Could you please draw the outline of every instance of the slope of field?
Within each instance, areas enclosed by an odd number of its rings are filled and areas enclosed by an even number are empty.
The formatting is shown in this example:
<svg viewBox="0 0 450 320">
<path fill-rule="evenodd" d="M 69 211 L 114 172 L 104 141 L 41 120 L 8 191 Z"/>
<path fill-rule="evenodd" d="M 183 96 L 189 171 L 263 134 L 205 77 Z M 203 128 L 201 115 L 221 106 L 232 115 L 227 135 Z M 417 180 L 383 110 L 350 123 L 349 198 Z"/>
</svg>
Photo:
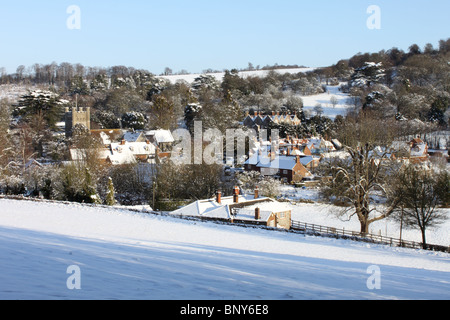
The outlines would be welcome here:
<svg viewBox="0 0 450 320">
<path fill-rule="evenodd" d="M 311 116 L 316 114 L 315 107 L 319 105 L 322 109 L 323 114 L 333 120 L 339 115 L 345 116 L 349 107 L 349 95 L 340 91 L 339 90 L 340 85 L 335 86 L 327 86 L 327 92 L 319 94 L 309 96 L 305 96 L 299 95 L 303 101 L 303 110 L 309 112 Z M 333 105 L 331 101 L 331 97 L 335 97 L 337 104 Z"/>
<path fill-rule="evenodd" d="M 159 78 L 166 79 L 173 83 L 179 80 L 183 80 L 191 84 L 197 77 L 202 74 L 186 74 L 184 75 L 177 75 L 159 76 Z M 257 76 L 264 77 L 271 71 L 267 70 L 255 70 L 253 71 L 243 71 L 239 72 L 239 76 L 244 78 L 252 76 Z M 301 73 L 305 73 L 314 70 L 316 68 L 294 68 L 290 69 L 279 69 L 274 71 L 281 74 L 288 73 L 292 74 Z M 226 72 L 218 72 L 216 73 L 210 73 L 207 75 L 213 76 L 217 81 L 221 82 Z"/>
<path fill-rule="evenodd" d="M 73 204 L 57 204 L 7 200 L 0 200 L 0 299 L 144 299 L 233 300 L 346 299 L 450 299 L 450 258 L 448 254 L 386 247 L 333 239 L 325 239 L 275 231 L 193 222 L 112 209 L 96 208 Z M 66 272 L 70 266 L 79 266 L 81 290 L 68 290 L 67 281 L 71 275 Z M 380 288 L 374 290 L 370 288 L 373 264 L 379 268 Z"/>
</svg>

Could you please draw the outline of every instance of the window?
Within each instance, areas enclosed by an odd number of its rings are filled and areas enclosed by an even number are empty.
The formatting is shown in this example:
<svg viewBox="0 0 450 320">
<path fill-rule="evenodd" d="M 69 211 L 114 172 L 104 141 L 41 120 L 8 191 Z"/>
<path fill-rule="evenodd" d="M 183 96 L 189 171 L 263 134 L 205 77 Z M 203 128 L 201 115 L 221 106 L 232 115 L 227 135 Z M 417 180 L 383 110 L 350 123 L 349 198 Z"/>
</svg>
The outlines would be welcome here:
<svg viewBox="0 0 450 320">
<path fill-rule="evenodd" d="M 288 170 L 283 170 L 283 174 L 288 174 Z"/>
</svg>

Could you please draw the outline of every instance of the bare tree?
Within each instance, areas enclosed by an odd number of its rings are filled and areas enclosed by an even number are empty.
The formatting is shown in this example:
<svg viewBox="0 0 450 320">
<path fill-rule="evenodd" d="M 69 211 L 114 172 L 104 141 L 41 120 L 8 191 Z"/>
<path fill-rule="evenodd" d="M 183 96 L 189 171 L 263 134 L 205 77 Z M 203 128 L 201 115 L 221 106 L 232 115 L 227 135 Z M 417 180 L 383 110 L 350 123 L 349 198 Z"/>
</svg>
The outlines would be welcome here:
<svg viewBox="0 0 450 320">
<path fill-rule="evenodd" d="M 333 95 L 330 99 L 330 102 L 332 105 L 334 109 L 336 107 L 338 103 L 338 99 L 334 96 Z"/>
<path fill-rule="evenodd" d="M 386 218 L 391 215 L 399 204 L 399 198 L 389 197 L 392 201 L 388 207 L 378 207 L 374 205 L 373 196 L 378 195 L 390 196 L 389 177 L 394 171 L 395 164 L 390 158 L 391 133 L 385 128 L 389 126 L 367 116 L 362 116 L 356 121 L 347 119 L 346 123 L 342 125 L 340 136 L 341 141 L 345 146 L 347 157 L 341 158 L 324 159 L 321 169 L 323 174 L 327 177 L 322 183 L 321 194 L 326 198 L 345 204 L 345 209 L 342 214 L 356 215 L 359 220 L 362 234 L 369 233 L 369 227 L 372 223 Z"/>
<path fill-rule="evenodd" d="M 164 69 L 164 75 L 171 75 L 173 74 L 173 70 L 171 68 L 167 67 Z"/>
<path fill-rule="evenodd" d="M 426 230 L 443 222 L 447 218 L 445 213 L 437 208 L 441 204 L 448 203 L 449 183 L 449 175 L 447 171 L 434 172 L 423 166 L 410 164 L 403 167 L 399 172 L 393 188 L 394 191 L 393 196 L 400 199 L 400 203 L 404 213 L 402 216 L 403 221 L 407 226 L 420 229 L 422 237 L 422 242 L 425 250 L 427 246 L 426 241 Z"/>
</svg>

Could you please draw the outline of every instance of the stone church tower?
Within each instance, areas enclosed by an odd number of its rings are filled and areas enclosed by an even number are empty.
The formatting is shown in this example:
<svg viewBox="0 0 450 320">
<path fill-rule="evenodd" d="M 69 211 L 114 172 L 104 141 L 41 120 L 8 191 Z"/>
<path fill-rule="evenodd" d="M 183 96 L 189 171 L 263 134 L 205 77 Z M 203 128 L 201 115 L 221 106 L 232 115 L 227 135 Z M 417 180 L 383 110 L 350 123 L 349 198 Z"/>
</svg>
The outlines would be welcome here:
<svg viewBox="0 0 450 320">
<path fill-rule="evenodd" d="M 71 137 L 73 128 L 78 124 L 84 125 L 89 131 L 90 129 L 90 108 L 80 108 L 76 107 L 71 109 L 71 110 L 67 107 L 65 110 L 65 129 L 66 137 Z"/>
</svg>

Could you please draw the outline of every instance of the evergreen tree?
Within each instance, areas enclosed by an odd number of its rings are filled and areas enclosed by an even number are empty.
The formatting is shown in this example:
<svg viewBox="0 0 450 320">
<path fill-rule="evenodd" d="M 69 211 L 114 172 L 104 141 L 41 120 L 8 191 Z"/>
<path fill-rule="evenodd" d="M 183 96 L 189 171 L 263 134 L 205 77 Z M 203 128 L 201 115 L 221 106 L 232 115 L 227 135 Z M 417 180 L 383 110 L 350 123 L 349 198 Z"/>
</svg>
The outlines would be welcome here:
<svg viewBox="0 0 450 320">
<path fill-rule="evenodd" d="M 87 81 L 84 80 L 83 77 L 79 76 L 75 76 L 77 77 L 72 78 L 69 89 L 69 93 L 72 95 L 80 94 L 81 95 L 85 95 L 89 94 L 89 89 Z"/>
<path fill-rule="evenodd" d="M 58 94 L 50 91 L 37 90 L 31 91 L 26 95 L 22 96 L 19 102 L 18 107 L 16 110 L 16 114 L 24 116 L 27 120 L 31 121 L 37 116 L 41 117 L 45 120 L 47 125 L 51 128 L 55 126 L 56 122 L 60 120 L 63 110 L 63 106 L 68 103 L 68 101 L 61 99 Z"/>
<path fill-rule="evenodd" d="M 166 98 L 164 95 L 153 95 L 152 102 L 150 109 L 150 125 L 152 128 L 169 130 L 175 128 L 176 128 L 176 120 L 174 107 L 174 103 Z"/>
<path fill-rule="evenodd" d="M 373 84 L 380 83 L 385 76 L 386 75 L 382 63 L 366 62 L 361 68 L 357 68 L 351 78 L 350 85 L 353 87 L 371 87 Z"/>
<path fill-rule="evenodd" d="M 438 123 L 440 125 L 444 126 L 446 125 L 445 118 L 445 113 L 448 109 L 450 106 L 450 99 L 446 97 L 438 97 L 432 104 L 429 112 L 428 113 L 428 119 L 429 121 Z"/>
<path fill-rule="evenodd" d="M 115 190 L 112 178 L 110 176 L 108 179 L 108 190 L 106 196 L 106 205 L 110 206 L 114 206 L 116 204 L 115 195 Z"/>
<path fill-rule="evenodd" d="M 137 130 L 142 130 L 145 128 L 146 122 L 147 122 L 145 117 L 142 113 L 133 111 L 132 112 L 128 112 L 123 115 L 122 118 L 122 126 L 125 128 Z"/>
<path fill-rule="evenodd" d="M 201 105 L 198 103 L 190 103 L 185 107 L 184 114 L 184 118 L 185 124 L 189 131 L 193 134 L 194 128 L 194 122 L 197 121 L 201 121 L 202 119 L 202 113 L 203 109 Z"/>
<path fill-rule="evenodd" d="M 100 202 L 100 198 L 96 190 L 95 184 L 92 180 L 92 176 L 90 172 L 89 168 L 85 167 L 85 177 L 83 187 L 84 202 L 86 203 L 90 203 L 99 204 Z"/>
</svg>

